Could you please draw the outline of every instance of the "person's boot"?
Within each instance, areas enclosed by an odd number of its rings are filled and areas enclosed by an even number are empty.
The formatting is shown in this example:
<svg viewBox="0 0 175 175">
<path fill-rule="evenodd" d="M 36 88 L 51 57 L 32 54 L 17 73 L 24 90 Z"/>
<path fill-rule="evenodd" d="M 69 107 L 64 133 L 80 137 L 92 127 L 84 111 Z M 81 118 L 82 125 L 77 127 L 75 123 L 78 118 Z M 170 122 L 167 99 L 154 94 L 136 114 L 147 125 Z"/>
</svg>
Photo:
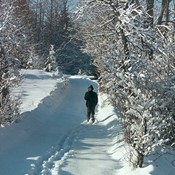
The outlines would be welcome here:
<svg viewBox="0 0 175 175">
<path fill-rule="evenodd" d="M 87 122 L 89 122 L 90 118 L 91 117 L 87 117 Z"/>
<path fill-rule="evenodd" d="M 94 116 L 93 115 L 91 120 L 92 122 L 93 124 L 95 120 Z"/>
</svg>

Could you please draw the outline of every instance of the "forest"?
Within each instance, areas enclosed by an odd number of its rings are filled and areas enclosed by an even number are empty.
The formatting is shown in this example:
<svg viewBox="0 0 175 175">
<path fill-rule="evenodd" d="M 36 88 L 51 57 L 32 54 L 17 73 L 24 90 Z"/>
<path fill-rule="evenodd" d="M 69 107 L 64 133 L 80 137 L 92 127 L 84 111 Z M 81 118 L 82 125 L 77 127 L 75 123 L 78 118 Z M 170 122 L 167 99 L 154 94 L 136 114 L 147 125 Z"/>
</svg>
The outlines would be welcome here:
<svg viewBox="0 0 175 175">
<path fill-rule="evenodd" d="M 80 71 L 87 74 L 91 72 L 93 67 L 90 62 L 90 57 L 80 49 L 83 44 L 81 40 L 77 39 L 75 35 L 76 31 L 73 26 L 73 22 L 71 6 L 72 5 L 71 1 L 65 0 L 1 0 L 0 3 L 0 85 L 1 83 L 0 92 L 0 117 L 1 123 L 8 123 L 14 121 L 19 114 L 18 110 L 17 110 L 21 102 L 13 98 L 10 93 L 11 89 L 19 84 L 21 80 L 21 76 L 19 73 L 20 69 L 43 69 L 46 71 L 54 71 L 61 72 L 65 74 L 76 74 Z"/>
<path fill-rule="evenodd" d="M 99 87 L 99 91 L 110 94 L 109 98 L 114 107 L 120 112 L 120 118 L 124 132 L 125 138 L 125 142 L 131 145 L 130 160 L 134 167 L 143 167 L 144 157 L 152 152 L 159 146 L 169 146 L 173 148 L 175 144 L 175 41 L 175 0 L 80 0 L 76 8 L 73 12 L 68 9 L 68 0 L 0 0 L 0 85 L 0 117 L 1 123 L 8 123 L 14 121 L 18 115 L 18 107 L 20 103 L 18 100 L 11 98 L 10 91 L 11 87 L 17 85 L 20 80 L 19 68 L 42 69 L 49 71 L 61 71 L 66 74 L 77 74 L 79 69 L 88 74 L 92 68 L 96 70 L 95 74 L 98 78 Z M 132 158 L 136 155 L 136 159 Z"/>
</svg>

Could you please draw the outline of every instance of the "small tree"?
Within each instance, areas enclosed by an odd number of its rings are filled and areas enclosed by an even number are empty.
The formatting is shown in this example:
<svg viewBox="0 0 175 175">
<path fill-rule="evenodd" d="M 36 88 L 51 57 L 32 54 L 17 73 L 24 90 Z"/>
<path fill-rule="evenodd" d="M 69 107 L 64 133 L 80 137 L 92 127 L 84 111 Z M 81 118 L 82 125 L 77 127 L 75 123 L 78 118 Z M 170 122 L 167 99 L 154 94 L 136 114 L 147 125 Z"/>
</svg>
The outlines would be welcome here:
<svg viewBox="0 0 175 175">
<path fill-rule="evenodd" d="M 40 54 L 37 54 L 33 46 L 31 47 L 30 48 L 28 52 L 29 52 L 29 58 L 27 63 L 26 68 L 31 69 L 38 69 L 44 67 L 43 64 L 44 66 L 44 60 L 38 55 Z"/>
<path fill-rule="evenodd" d="M 54 72 L 58 71 L 58 66 L 56 62 L 55 54 L 54 47 L 52 44 L 50 47 L 49 55 L 45 64 L 45 69 L 47 72 L 51 72 L 54 71 Z"/>
</svg>

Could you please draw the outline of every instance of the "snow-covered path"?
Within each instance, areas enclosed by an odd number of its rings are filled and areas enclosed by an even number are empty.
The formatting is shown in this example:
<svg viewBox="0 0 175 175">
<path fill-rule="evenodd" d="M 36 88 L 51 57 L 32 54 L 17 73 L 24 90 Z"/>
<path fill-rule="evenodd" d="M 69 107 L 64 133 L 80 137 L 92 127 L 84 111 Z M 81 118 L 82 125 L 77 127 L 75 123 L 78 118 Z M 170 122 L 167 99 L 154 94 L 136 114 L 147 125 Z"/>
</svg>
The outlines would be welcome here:
<svg viewBox="0 0 175 175">
<path fill-rule="evenodd" d="M 100 126 L 100 124 L 98 125 L 92 125 L 85 127 L 83 127 L 79 133 L 78 133 L 75 141 L 72 146 L 71 150 L 71 154 L 70 155 L 69 154 L 67 159 L 65 159 L 64 163 L 59 170 L 59 174 L 62 175 L 77 175 L 75 174 L 82 175 L 113 175 L 114 173 L 114 169 L 116 169 L 118 165 L 116 161 L 112 160 L 108 152 L 107 153 L 107 148 L 111 146 L 111 138 L 106 135 L 106 131 L 104 127 Z"/>
<path fill-rule="evenodd" d="M 159 152 L 153 154 L 145 158 L 144 168 L 133 169 L 129 165 L 129 147 L 123 142 L 123 134 L 118 120 L 116 111 L 107 100 L 107 96 L 99 93 L 99 104 L 96 113 L 96 123 L 92 125 L 85 122 L 86 111 L 85 102 L 83 98 L 88 86 L 92 83 L 97 91 L 97 84 L 83 76 L 75 76 L 69 77 L 69 83 L 65 82 L 64 78 L 39 70 L 24 70 L 25 78 L 20 87 L 14 90 L 14 94 L 22 94 L 23 103 L 21 107 L 22 119 L 18 122 L 4 128 L 0 127 L 0 175 L 144 175 L 175 175 L 175 162 L 174 151 L 170 151 L 165 154 L 160 156 Z"/>
<path fill-rule="evenodd" d="M 100 120 L 94 125 L 89 125 L 84 122 L 86 113 L 85 104 L 83 97 L 84 96 L 84 92 L 87 88 L 92 82 L 86 79 L 70 79 L 70 85 L 63 100 L 61 104 L 56 105 L 56 112 L 49 116 L 52 118 L 59 116 L 59 119 L 56 127 L 61 128 L 57 130 L 57 134 L 53 137 L 54 132 L 51 134 L 53 138 L 56 138 L 57 144 L 53 146 L 36 161 L 36 163 L 32 164 L 31 170 L 28 175 L 67 175 L 72 174 L 79 175 L 83 174 L 84 175 L 91 173 L 91 175 L 112 175 L 114 167 L 117 164 L 111 158 L 108 153 L 106 149 L 112 141 L 107 134 L 107 128 L 101 125 Z M 53 129 L 53 125 L 48 127 Z M 98 119 L 98 113 L 97 115 L 97 121 Z M 96 85 L 93 83 L 94 87 Z"/>
<path fill-rule="evenodd" d="M 85 102 L 83 98 L 89 84 L 93 84 L 96 88 L 96 84 L 87 79 L 70 77 L 70 82 L 68 86 L 65 86 L 61 80 L 55 80 L 57 83 L 57 88 L 38 105 L 39 106 L 31 111 L 23 112 L 23 118 L 20 122 L 7 127 L 0 129 L 0 174 L 5 175 L 67 175 L 72 174 L 81 175 L 81 174 L 85 175 L 90 173 L 92 175 L 112 175 L 113 173 L 111 167 L 116 166 L 116 162 L 114 162 L 107 151 L 107 147 L 111 145 L 112 138 L 108 136 L 108 128 L 103 125 L 104 121 L 109 119 L 113 114 L 112 110 L 109 110 L 109 115 L 97 113 L 97 123 L 93 125 L 90 125 L 83 122 L 85 120 L 86 112 Z M 35 80 L 36 85 L 33 87 L 41 85 L 40 90 L 42 90 L 43 83 L 41 83 L 42 80 Z M 25 96 L 29 95 L 26 87 Z"/>
</svg>

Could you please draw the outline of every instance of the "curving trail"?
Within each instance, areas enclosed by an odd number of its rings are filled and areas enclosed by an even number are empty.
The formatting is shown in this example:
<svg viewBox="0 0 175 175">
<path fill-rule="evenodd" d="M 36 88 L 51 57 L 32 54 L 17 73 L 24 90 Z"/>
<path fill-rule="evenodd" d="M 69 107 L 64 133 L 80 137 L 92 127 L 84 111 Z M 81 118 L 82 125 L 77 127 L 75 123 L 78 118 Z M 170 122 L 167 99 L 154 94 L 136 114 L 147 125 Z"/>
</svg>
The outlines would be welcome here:
<svg viewBox="0 0 175 175">
<path fill-rule="evenodd" d="M 84 93 L 89 84 L 93 84 L 95 87 L 95 83 L 91 82 L 86 79 L 70 79 L 70 84 L 62 103 L 57 106 L 56 111 L 50 117 L 60 116 L 58 120 L 57 125 L 60 130 L 58 129 L 57 133 L 63 133 L 61 134 L 57 134 L 56 138 L 58 142 L 42 155 L 38 159 L 35 164 L 32 164 L 31 169 L 28 175 L 67 175 L 71 174 L 80 175 L 87 175 L 91 174 L 98 175 L 112 175 L 113 171 L 116 167 L 116 162 L 112 160 L 107 151 L 107 148 L 109 148 L 112 141 L 112 137 L 109 137 L 109 133 L 108 128 L 104 127 L 103 122 L 98 121 L 92 125 L 84 122 L 86 113 L 84 98 L 83 100 Z M 98 111 L 96 117 L 99 121 L 98 113 L 101 111 Z M 111 109 L 111 118 L 114 112 Z"/>
<path fill-rule="evenodd" d="M 68 86 L 65 86 L 63 81 L 59 79 L 54 80 L 57 87 L 51 94 L 43 99 L 41 103 L 38 104 L 38 107 L 30 111 L 23 113 L 23 118 L 20 122 L 4 128 L 0 128 L 0 174 L 7 175 L 86 175 L 112 175 L 114 170 L 118 165 L 112 159 L 108 151 L 112 143 L 113 137 L 109 135 L 117 129 L 109 129 L 115 125 L 112 122 L 115 117 L 112 107 L 107 109 L 107 113 L 103 111 L 103 107 L 98 107 L 96 115 L 97 122 L 93 125 L 85 123 L 86 110 L 84 98 L 84 94 L 90 84 L 92 84 L 97 91 L 96 83 L 85 78 L 72 76 L 73 77 L 69 77 L 69 82 Z M 34 92 L 35 88 L 47 90 L 47 78 L 43 79 L 38 78 L 33 80 L 30 75 L 26 82 L 21 89 L 23 93 L 25 90 L 25 98 L 27 98 L 29 93 L 27 90 L 28 83 L 33 91 L 32 93 L 37 95 L 38 92 Z M 49 79 L 49 83 L 53 82 Z M 48 88 L 52 88 L 50 84 Z M 38 99 L 36 95 L 34 99 Z M 109 123 L 106 126 L 105 122 Z"/>
</svg>

